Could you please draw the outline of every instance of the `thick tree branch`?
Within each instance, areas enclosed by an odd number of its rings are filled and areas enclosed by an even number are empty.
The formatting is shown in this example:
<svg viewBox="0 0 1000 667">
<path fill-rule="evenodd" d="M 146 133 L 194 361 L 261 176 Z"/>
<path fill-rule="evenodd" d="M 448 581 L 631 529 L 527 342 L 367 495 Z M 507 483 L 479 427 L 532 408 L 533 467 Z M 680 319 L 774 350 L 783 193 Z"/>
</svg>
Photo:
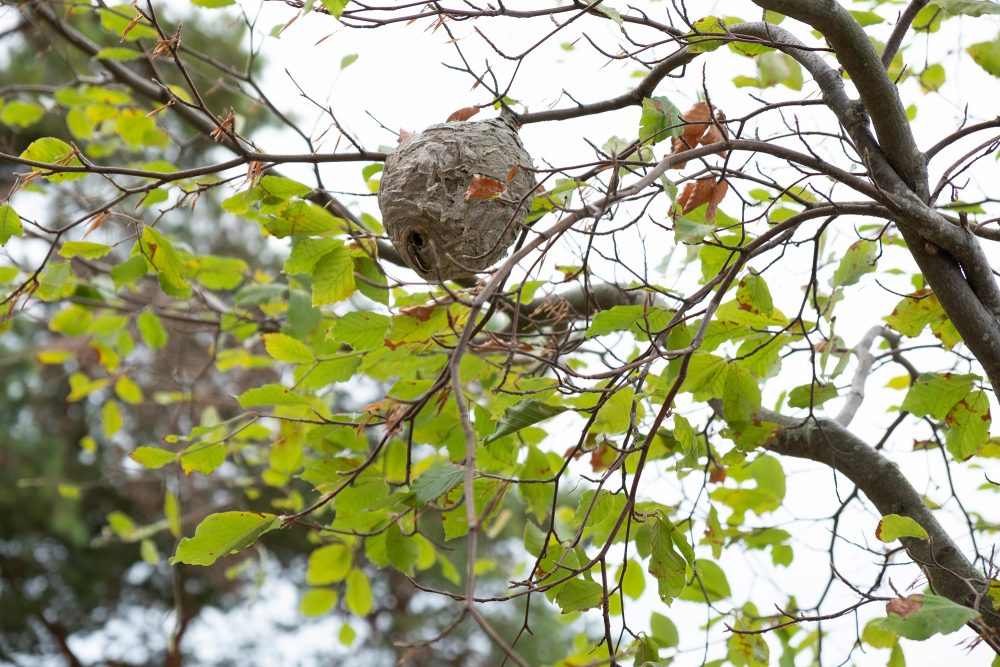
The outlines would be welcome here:
<svg viewBox="0 0 1000 667">
<path fill-rule="evenodd" d="M 912 518 L 928 532 L 929 539 L 901 538 L 902 542 L 910 558 L 923 570 L 934 592 L 957 603 L 980 611 L 981 619 L 973 624 L 977 632 L 996 651 L 1000 642 L 1000 616 L 994 611 L 991 600 L 987 593 L 988 579 L 965 557 L 898 466 L 845 428 L 832 420 L 824 419 L 797 420 L 763 410 L 757 417 L 783 427 L 768 446 L 776 453 L 815 461 L 829 466 L 847 477 L 864 493 L 882 515 L 897 514 Z"/>
<path fill-rule="evenodd" d="M 880 194 L 877 198 L 891 210 L 891 219 L 897 223 L 912 255 L 969 348 L 982 364 L 994 387 L 1000 386 L 1000 292 L 990 264 L 971 230 L 952 223 L 928 206 L 900 176 L 868 129 L 868 115 L 848 97 L 840 73 L 828 66 L 819 55 L 805 47 L 794 35 L 779 27 L 761 22 L 735 25 L 732 32 L 773 41 L 776 47 L 795 58 L 808 70 L 820 87 L 824 100 L 839 119 L 869 168 L 871 177 Z M 775 4 L 784 6 L 786 0 L 778 0 Z M 893 88 L 893 98 L 898 99 Z"/>
<path fill-rule="evenodd" d="M 851 77 L 870 118 L 883 153 L 904 182 L 924 200 L 927 196 L 927 176 L 925 158 L 920 152 L 912 135 L 906 113 L 894 83 L 889 77 L 868 36 L 854 18 L 835 0 L 752 0 L 760 7 L 787 15 L 808 24 L 820 32 L 834 50 L 840 63 Z"/>
</svg>

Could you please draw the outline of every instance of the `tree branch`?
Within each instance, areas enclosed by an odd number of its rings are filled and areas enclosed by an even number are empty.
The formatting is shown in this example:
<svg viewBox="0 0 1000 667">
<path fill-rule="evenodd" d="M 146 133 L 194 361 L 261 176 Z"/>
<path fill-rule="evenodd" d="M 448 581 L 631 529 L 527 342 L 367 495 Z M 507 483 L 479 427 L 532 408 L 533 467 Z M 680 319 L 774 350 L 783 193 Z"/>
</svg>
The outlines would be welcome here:
<svg viewBox="0 0 1000 667">
<path fill-rule="evenodd" d="M 882 515 L 897 514 L 912 518 L 928 532 L 929 539 L 900 538 L 910 558 L 921 568 L 935 592 L 957 603 L 978 610 L 982 620 L 972 623 L 978 634 L 996 651 L 1000 637 L 1000 619 L 987 592 L 989 581 L 962 553 L 935 517 L 922 498 L 897 465 L 833 420 L 812 418 L 802 421 L 765 411 L 756 414 L 759 419 L 779 424 L 782 428 L 767 447 L 776 453 L 815 461 L 829 466 L 847 477 L 864 493 Z"/>
</svg>

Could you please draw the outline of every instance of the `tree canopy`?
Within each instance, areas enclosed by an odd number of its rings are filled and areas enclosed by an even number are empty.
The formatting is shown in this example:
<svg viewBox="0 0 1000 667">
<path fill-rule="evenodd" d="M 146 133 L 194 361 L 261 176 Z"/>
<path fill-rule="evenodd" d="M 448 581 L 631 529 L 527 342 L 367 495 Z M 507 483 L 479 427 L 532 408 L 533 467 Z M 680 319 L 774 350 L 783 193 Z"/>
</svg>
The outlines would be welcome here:
<svg viewBox="0 0 1000 667">
<path fill-rule="evenodd" d="M 189 634 L 204 610 L 238 608 L 268 576 L 294 580 L 302 618 L 339 618 L 339 637 L 301 650 L 380 664 L 657 665 L 867 664 L 872 651 L 895 667 L 944 634 L 933 650 L 1000 662 L 1000 577 L 994 555 L 1000 438 L 991 431 L 1000 374 L 1000 215 L 996 160 L 1000 157 L 1000 6 L 988 0 L 734 0 L 708 17 L 695 3 L 552 0 L 384 3 L 335 0 L 139 2 L 115 7 L 83 0 L 5 2 L 0 45 L 0 268 L 5 441 L 0 451 L 0 589 L 0 660 L 45 654 L 88 665 L 80 642 L 120 620 L 136 635 L 159 637 L 137 653 L 109 651 L 94 662 L 179 665 L 195 654 Z M 404 89 L 404 61 L 422 47 L 447 56 L 420 84 L 425 95 L 382 105 L 384 90 Z M 378 78 L 328 100 L 309 82 L 371 61 Z M 439 122 L 427 128 L 394 125 L 418 106 Z M 290 42 L 311 60 L 284 63 L 271 52 Z M 128 621 L 144 609 L 169 623 Z"/>
</svg>

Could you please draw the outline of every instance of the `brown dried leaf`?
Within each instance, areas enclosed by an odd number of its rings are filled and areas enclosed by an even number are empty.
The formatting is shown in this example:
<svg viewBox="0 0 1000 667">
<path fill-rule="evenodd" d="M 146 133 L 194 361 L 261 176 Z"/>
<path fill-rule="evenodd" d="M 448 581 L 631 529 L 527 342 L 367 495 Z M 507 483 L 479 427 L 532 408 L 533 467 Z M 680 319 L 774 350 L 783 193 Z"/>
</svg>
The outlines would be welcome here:
<svg viewBox="0 0 1000 667">
<path fill-rule="evenodd" d="M 886 605 L 886 610 L 887 614 L 896 614 L 904 618 L 920 610 L 924 604 L 923 600 L 924 596 L 921 594 L 914 594 L 904 598 L 897 598 L 889 601 Z"/>
<path fill-rule="evenodd" d="M 460 109 L 454 112 L 448 117 L 446 122 L 461 121 L 465 121 L 479 113 L 480 111 L 479 107 L 469 106 Z"/>
<path fill-rule="evenodd" d="M 608 469 L 613 464 L 617 453 L 604 442 L 596 447 L 591 451 L 590 464 L 593 471 L 598 472 Z"/>
<path fill-rule="evenodd" d="M 102 226 L 104 222 L 110 217 L 110 211 L 104 210 L 94 216 L 94 218 L 87 227 L 83 237 L 85 237 Z"/>
<path fill-rule="evenodd" d="M 677 198 L 675 203 L 681 208 L 681 214 L 686 214 L 704 204 L 708 204 L 705 216 L 706 222 L 714 219 L 719 204 L 725 196 L 729 187 L 726 181 L 717 181 L 713 178 L 704 178 L 688 183 Z"/>
<path fill-rule="evenodd" d="M 711 464 L 709 471 L 709 482 L 719 484 L 724 482 L 727 478 L 727 470 L 719 465 Z"/>
<path fill-rule="evenodd" d="M 399 137 L 398 143 L 402 143 L 408 140 L 413 137 L 415 133 L 401 128 L 398 133 Z"/>
<path fill-rule="evenodd" d="M 504 182 L 492 177 L 480 174 L 474 174 L 469 186 L 465 194 L 465 201 L 478 200 L 485 200 L 494 199 L 502 193 L 506 191 L 507 186 Z"/>
<path fill-rule="evenodd" d="M 508 183 L 514 180 L 519 172 L 520 168 L 517 164 L 511 167 L 507 174 L 506 180 L 507 178 Z"/>
<path fill-rule="evenodd" d="M 671 138 L 672 154 L 676 154 L 692 148 L 696 147 L 710 125 L 711 121 L 711 109 L 707 103 L 699 102 L 694 105 L 681 116 L 686 125 L 681 135 Z M 686 162 L 674 164 L 674 168 L 680 169 L 685 166 Z"/>
<path fill-rule="evenodd" d="M 402 314 L 420 321 L 427 322 L 436 307 L 436 304 L 430 304 L 428 305 L 424 305 L 403 307 L 399 309 L 400 314 Z"/>
</svg>

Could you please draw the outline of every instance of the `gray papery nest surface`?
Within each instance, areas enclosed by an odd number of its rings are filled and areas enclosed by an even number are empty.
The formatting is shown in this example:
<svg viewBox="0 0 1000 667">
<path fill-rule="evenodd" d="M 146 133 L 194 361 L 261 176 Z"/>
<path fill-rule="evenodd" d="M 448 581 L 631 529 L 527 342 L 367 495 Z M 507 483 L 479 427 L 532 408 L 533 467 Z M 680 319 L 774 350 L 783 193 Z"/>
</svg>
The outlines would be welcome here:
<svg viewBox="0 0 1000 667">
<path fill-rule="evenodd" d="M 504 257 L 523 224 L 531 205 L 531 194 L 536 185 L 531 158 L 522 145 L 513 120 L 504 117 L 478 122 L 451 122 L 434 125 L 404 140 L 386 159 L 378 196 L 384 226 L 393 245 L 409 266 L 427 280 L 465 279 L 487 269 Z"/>
</svg>

